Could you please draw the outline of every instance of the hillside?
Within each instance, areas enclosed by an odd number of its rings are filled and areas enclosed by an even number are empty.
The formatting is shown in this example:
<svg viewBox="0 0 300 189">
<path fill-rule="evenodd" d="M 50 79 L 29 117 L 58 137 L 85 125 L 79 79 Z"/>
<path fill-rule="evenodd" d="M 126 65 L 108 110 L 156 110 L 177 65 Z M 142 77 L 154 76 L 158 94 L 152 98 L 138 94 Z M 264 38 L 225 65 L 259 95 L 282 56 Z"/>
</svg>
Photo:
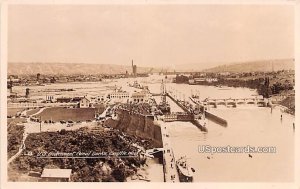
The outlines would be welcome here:
<svg viewBox="0 0 300 189">
<path fill-rule="evenodd" d="M 277 60 L 261 61 L 257 61 L 241 63 L 236 63 L 223 65 L 204 70 L 202 71 L 209 72 L 255 72 L 257 71 L 266 72 L 274 70 L 274 71 L 283 70 L 294 70 L 295 68 L 295 64 L 293 59 L 285 59 L 281 60 Z"/>
<path fill-rule="evenodd" d="M 8 63 L 8 74 L 21 75 L 28 75 L 40 73 L 41 74 L 61 74 L 65 75 L 80 74 L 122 74 L 126 73 L 126 69 L 130 74 L 132 71 L 131 65 L 127 66 L 120 65 L 106 64 L 102 64 L 70 63 Z M 152 68 L 138 67 L 137 72 L 139 73 L 143 73 L 147 72 Z"/>
</svg>

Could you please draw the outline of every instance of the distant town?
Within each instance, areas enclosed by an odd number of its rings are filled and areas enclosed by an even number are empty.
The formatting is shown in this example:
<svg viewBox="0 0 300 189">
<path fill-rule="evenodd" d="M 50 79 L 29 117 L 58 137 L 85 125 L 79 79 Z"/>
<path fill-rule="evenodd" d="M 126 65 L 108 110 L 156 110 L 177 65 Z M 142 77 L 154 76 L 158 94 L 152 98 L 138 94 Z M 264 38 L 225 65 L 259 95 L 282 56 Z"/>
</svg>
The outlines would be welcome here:
<svg viewBox="0 0 300 189">
<path fill-rule="evenodd" d="M 134 65 L 132 59 L 132 72 L 130 73 L 126 70 L 125 74 L 109 74 L 87 75 L 77 74 L 79 75 L 43 75 L 39 73 L 32 75 L 8 75 L 7 81 L 8 95 L 12 101 L 18 102 L 17 97 L 25 97 L 29 93 L 29 89 L 21 94 L 17 94 L 13 89 L 14 86 L 44 86 L 48 84 L 58 83 L 81 82 L 98 82 L 113 79 L 127 78 L 146 77 L 155 74 L 168 76 L 169 75 L 177 75 L 173 80 L 174 83 L 183 83 L 191 85 L 223 86 L 234 87 L 245 87 L 257 90 L 259 94 L 267 98 L 273 98 L 271 99 L 288 107 L 293 114 L 294 112 L 294 98 L 295 92 L 294 88 L 295 84 L 295 70 L 283 70 L 263 72 L 256 71 L 256 72 L 201 72 L 175 72 L 177 71 L 170 72 L 161 70 L 160 72 L 155 73 L 152 69 L 145 73 L 137 73 L 137 65 Z M 54 97 L 48 97 L 43 100 L 46 101 L 54 101 Z M 30 99 L 21 99 L 21 101 L 30 101 Z M 57 102 L 63 101 L 59 97 Z M 60 89 L 63 90 L 74 90 L 72 89 Z"/>
</svg>

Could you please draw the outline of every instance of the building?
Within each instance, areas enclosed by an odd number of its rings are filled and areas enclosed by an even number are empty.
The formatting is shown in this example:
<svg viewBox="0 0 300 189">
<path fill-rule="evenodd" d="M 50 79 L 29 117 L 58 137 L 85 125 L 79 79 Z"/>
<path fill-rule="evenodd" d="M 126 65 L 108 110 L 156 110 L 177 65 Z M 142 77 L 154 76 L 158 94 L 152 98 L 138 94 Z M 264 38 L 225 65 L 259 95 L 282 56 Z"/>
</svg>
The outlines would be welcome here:
<svg viewBox="0 0 300 189">
<path fill-rule="evenodd" d="M 69 182 L 70 180 L 72 169 L 44 169 L 41 176 L 41 181 L 48 182 Z"/>
<path fill-rule="evenodd" d="M 90 100 L 85 97 L 84 97 L 80 100 L 79 104 L 79 108 L 86 108 L 90 107 Z"/>
<path fill-rule="evenodd" d="M 129 99 L 129 93 L 125 91 L 122 91 L 118 90 L 120 91 L 115 91 L 111 93 L 108 94 L 107 98 L 112 99 Z"/>
<path fill-rule="evenodd" d="M 107 99 L 106 94 L 100 94 L 95 97 L 93 97 L 95 103 L 99 103 L 103 102 Z"/>
<path fill-rule="evenodd" d="M 46 102 L 47 102 L 51 103 L 54 102 L 54 96 L 52 95 L 46 95 Z"/>
<path fill-rule="evenodd" d="M 216 78 L 206 78 L 206 80 L 208 83 L 217 82 L 219 80 Z"/>
<path fill-rule="evenodd" d="M 229 76 L 230 74 L 230 72 L 222 72 L 218 74 L 221 76 Z"/>
<path fill-rule="evenodd" d="M 85 98 L 83 97 L 73 97 L 72 100 L 72 102 L 79 103 L 80 102 L 82 98 Z"/>
<path fill-rule="evenodd" d="M 148 90 L 141 90 L 143 91 L 133 93 L 131 97 L 133 103 L 148 103 L 152 96 L 151 93 L 150 94 Z"/>
<path fill-rule="evenodd" d="M 60 97 L 56 99 L 56 102 L 61 103 L 70 103 L 72 100 L 72 98 L 66 97 Z"/>
<path fill-rule="evenodd" d="M 12 89 L 11 87 L 8 91 L 7 89 L 7 97 L 12 98 L 17 98 L 18 94 L 17 96 L 17 93 L 12 91 Z"/>
</svg>

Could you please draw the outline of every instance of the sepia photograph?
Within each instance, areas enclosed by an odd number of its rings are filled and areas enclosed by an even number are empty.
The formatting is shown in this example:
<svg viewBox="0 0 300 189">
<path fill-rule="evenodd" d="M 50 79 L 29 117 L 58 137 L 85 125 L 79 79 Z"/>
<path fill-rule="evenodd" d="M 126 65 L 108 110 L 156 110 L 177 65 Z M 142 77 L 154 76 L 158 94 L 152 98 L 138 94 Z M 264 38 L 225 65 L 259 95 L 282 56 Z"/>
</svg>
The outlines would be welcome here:
<svg viewBox="0 0 300 189">
<path fill-rule="evenodd" d="M 1 77 L 1 88 L 6 87 L 5 104 L 0 106 L 8 112 L 1 115 L 6 136 L 0 146 L 6 150 L 6 156 L 2 156 L 6 163 L 4 174 L 8 183 L 29 182 L 75 182 L 206 183 L 296 183 L 296 134 L 297 126 L 295 120 L 295 4 L 224 4 L 152 3 L 143 3 L 96 4 L 7 4 L 7 51 L 6 76 Z"/>
</svg>

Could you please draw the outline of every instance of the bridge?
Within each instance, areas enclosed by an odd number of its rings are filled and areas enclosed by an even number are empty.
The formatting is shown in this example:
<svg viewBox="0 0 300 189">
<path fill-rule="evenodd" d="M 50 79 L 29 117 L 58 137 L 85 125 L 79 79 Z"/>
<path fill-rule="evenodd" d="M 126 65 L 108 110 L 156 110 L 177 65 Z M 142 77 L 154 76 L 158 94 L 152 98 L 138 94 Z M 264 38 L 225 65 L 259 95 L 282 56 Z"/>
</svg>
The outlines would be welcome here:
<svg viewBox="0 0 300 189">
<path fill-rule="evenodd" d="M 234 98 L 230 98 L 226 99 L 207 99 L 203 101 L 197 101 L 198 104 L 205 106 L 212 106 L 215 108 L 216 108 L 220 105 L 227 107 L 237 107 L 243 105 L 252 104 L 261 107 L 266 107 L 271 105 L 271 101 L 270 103 L 269 99 L 263 98 L 242 98 L 238 99 Z"/>
</svg>

